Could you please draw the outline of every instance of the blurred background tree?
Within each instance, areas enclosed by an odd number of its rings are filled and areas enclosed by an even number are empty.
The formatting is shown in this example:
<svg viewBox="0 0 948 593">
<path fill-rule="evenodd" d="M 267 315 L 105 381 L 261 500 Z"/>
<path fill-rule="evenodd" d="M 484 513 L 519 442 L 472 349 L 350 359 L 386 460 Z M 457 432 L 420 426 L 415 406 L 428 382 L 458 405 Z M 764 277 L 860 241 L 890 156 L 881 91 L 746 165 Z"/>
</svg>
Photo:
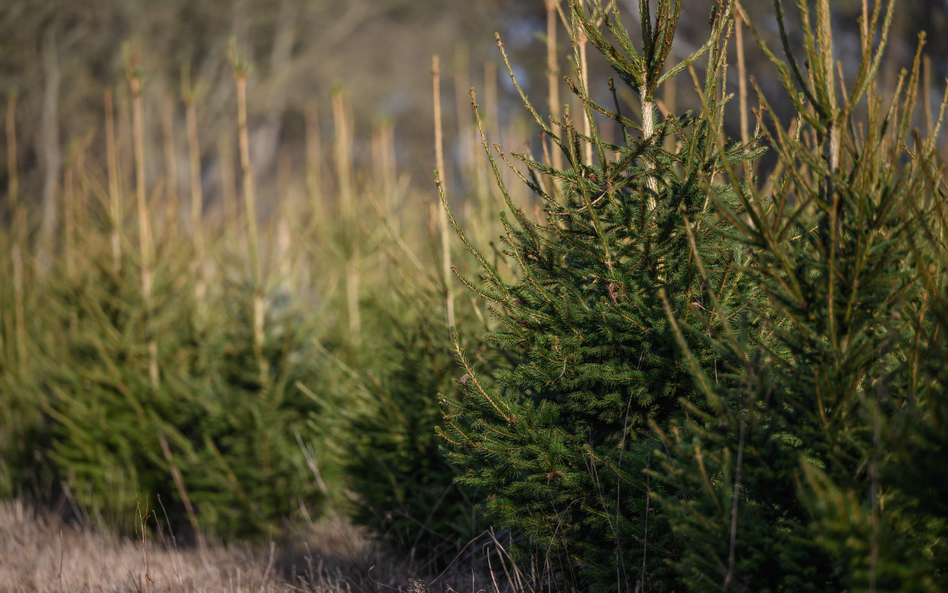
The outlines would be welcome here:
<svg viewBox="0 0 948 593">
<path fill-rule="evenodd" d="M 485 61 L 497 59 L 491 36 L 499 30 L 515 60 L 521 83 L 536 97 L 545 92 L 545 3 L 510 0 L 350 0 L 342 3 L 325 0 L 168 0 L 156 3 L 139 0 L 30 1 L 7 0 L 0 5 L 0 95 L 16 92 L 21 194 L 53 218 L 52 196 L 70 140 L 83 138 L 101 125 L 103 91 L 115 88 L 123 159 L 132 159 L 128 134 L 128 96 L 123 80 L 122 44 L 132 39 L 142 55 L 150 142 L 158 148 L 163 95 L 178 97 L 180 69 L 188 63 L 197 85 L 197 103 L 202 132 L 206 200 L 220 207 L 220 177 L 216 163 L 216 142 L 232 138 L 235 97 L 225 50 L 229 37 L 235 36 L 254 66 L 248 82 L 252 159 L 260 187 L 261 214 L 268 213 L 276 190 L 276 163 L 280 150 L 287 150 L 295 161 L 303 162 L 305 109 L 315 105 L 317 113 L 329 114 L 329 94 L 337 83 L 345 86 L 358 139 L 381 120 L 394 124 L 398 168 L 410 172 L 419 186 L 430 191 L 430 171 L 433 162 L 429 60 L 436 52 L 453 62 L 455 92 L 458 106 L 467 105 L 466 88 L 497 85 L 501 116 L 518 103 L 503 73 L 485 86 Z M 895 40 L 887 58 L 891 78 L 910 61 L 919 30 L 939 31 L 948 20 L 948 4 L 940 0 L 913 0 L 897 16 Z M 676 57 L 684 56 L 709 31 L 707 3 L 697 0 L 685 0 L 675 46 Z M 846 65 L 857 45 L 859 1 L 841 0 L 833 5 L 841 35 L 837 57 Z M 931 78 L 940 82 L 948 73 L 948 39 L 932 35 L 925 52 L 935 57 Z M 777 33 L 770 2 L 747 2 L 746 11 L 764 33 Z M 461 155 L 455 131 L 454 109 L 445 111 L 449 162 Z M 760 50 L 747 42 L 748 67 L 751 74 L 769 71 Z M 639 8 L 636 0 L 618 0 L 633 25 Z M 594 62 L 591 81 L 603 80 L 610 74 L 604 62 Z M 774 76 L 757 76 L 764 91 L 779 95 Z M 566 57 L 571 53 L 560 36 L 561 74 L 571 74 Z M 92 139 L 92 152 L 105 153 L 102 134 Z M 180 149 L 179 183 L 184 185 L 185 151 Z M 368 158 L 367 142 L 357 142 L 357 157 Z M 160 159 L 151 159 L 150 168 L 160 169 Z M 6 172 L 1 172 L 0 184 L 7 185 Z M 53 228 L 55 220 L 47 220 L 43 228 Z M 328 133 L 330 117 L 321 118 Z M 444 100 L 452 101 L 449 87 Z M 933 96 L 941 93 L 936 83 Z"/>
</svg>

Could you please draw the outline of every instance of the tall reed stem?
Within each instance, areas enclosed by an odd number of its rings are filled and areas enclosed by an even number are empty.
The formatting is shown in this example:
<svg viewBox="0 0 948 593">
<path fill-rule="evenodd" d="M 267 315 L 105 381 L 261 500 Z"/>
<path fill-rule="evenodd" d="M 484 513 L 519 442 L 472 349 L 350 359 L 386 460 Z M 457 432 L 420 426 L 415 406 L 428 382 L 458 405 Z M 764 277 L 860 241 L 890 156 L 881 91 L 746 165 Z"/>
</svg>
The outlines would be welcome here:
<svg viewBox="0 0 948 593">
<path fill-rule="evenodd" d="M 445 317 L 447 327 L 452 327 L 455 323 L 454 300 L 451 288 L 451 260 L 449 236 L 450 231 L 447 213 L 442 207 L 439 217 L 439 226 L 441 242 L 443 283 L 444 283 Z M 445 167 L 443 149 L 443 134 L 440 83 L 440 64 L 438 56 L 433 56 L 432 63 L 434 110 L 435 136 L 436 166 L 443 183 L 446 183 L 445 176 Z"/>
</svg>

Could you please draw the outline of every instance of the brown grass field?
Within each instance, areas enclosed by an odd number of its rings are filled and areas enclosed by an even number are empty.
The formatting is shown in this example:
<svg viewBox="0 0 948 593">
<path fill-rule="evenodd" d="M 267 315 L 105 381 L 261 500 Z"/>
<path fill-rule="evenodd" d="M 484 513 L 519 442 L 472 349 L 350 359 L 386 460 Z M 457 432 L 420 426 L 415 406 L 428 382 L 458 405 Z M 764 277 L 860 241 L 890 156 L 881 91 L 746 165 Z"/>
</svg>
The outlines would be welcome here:
<svg viewBox="0 0 948 593">
<path fill-rule="evenodd" d="M 363 593 L 388 591 L 408 593 L 470 591 L 497 592 L 524 589 L 522 576 L 502 566 L 507 553 L 498 545 L 490 550 L 495 560 L 476 554 L 482 567 L 472 571 L 472 561 L 452 567 L 442 575 L 416 574 L 414 560 L 388 557 L 361 530 L 342 518 L 328 519 L 313 524 L 285 543 L 225 545 L 219 542 L 209 542 L 204 552 L 193 546 L 179 545 L 171 534 L 164 531 L 154 515 L 144 540 L 117 536 L 92 526 L 75 526 L 19 500 L 0 501 L 0 593 L 95 593 L 144 592 L 229 593 L 248 592 Z M 489 566 L 497 570 L 504 578 L 490 576 Z"/>
</svg>

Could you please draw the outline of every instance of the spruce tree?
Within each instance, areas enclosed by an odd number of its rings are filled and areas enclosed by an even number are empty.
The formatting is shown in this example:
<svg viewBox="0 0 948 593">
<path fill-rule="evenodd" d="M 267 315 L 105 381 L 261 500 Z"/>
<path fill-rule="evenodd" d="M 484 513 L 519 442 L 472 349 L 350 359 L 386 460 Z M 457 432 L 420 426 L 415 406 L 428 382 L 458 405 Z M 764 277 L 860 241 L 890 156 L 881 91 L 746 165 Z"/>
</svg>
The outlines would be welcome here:
<svg viewBox="0 0 948 593">
<path fill-rule="evenodd" d="M 454 381 L 456 368 L 450 341 L 441 319 L 422 314 L 399 320 L 413 304 L 402 302 L 397 315 L 393 313 L 388 320 L 389 341 L 379 358 L 391 358 L 384 367 L 359 377 L 358 389 L 348 388 L 346 408 L 340 411 L 347 431 L 344 471 L 348 479 L 347 486 L 356 494 L 351 515 L 355 523 L 366 527 L 399 558 L 409 558 L 419 570 L 438 573 L 445 569 L 471 540 L 484 530 L 483 520 L 475 510 L 476 489 L 453 482 L 459 470 L 446 459 L 435 431 L 441 417 L 434 394 L 460 391 Z M 438 310 L 441 293 L 412 295 L 420 311 Z M 492 351 L 482 342 L 469 345 L 480 359 L 494 367 L 500 364 L 496 351 Z M 469 308 L 458 307 L 457 324 L 476 328 L 477 322 Z M 359 406 L 351 391 L 363 394 Z"/>
<path fill-rule="evenodd" d="M 306 431 L 321 409 L 296 384 L 319 385 L 313 348 L 314 321 L 288 305 L 286 296 L 274 291 L 266 301 L 266 333 L 261 355 L 269 367 L 269 382 L 262 383 L 250 325 L 231 321 L 247 318 L 248 286 L 227 280 L 207 292 L 203 316 L 197 314 L 193 254 L 187 241 L 161 242 L 155 259 L 151 327 L 157 338 L 158 381 L 151 378 L 137 258 L 129 253 L 116 271 L 108 245 L 92 235 L 83 245 L 87 262 L 72 275 L 61 273 L 51 279 L 42 324 L 61 338 L 47 341 L 39 380 L 46 395 L 44 408 L 48 421 L 42 454 L 50 463 L 50 475 L 61 480 L 77 511 L 102 519 L 112 528 L 131 532 L 138 502 L 157 509 L 159 496 L 176 533 L 210 532 L 223 536 L 257 536 L 284 528 L 286 519 L 296 516 L 303 501 L 318 516 L 322 500 L 295 435 Z"/>
<path fill-rule="evenodd" d="M 713 227 L 724 223 L 709 216 L 719 203 L 740 211 L 733 185 L 719 183 L 727 161 L 732 167 L 759 154 L 755 142 L 733 144 L 723 153 L 716 147 L 725 101 L 722 93 L 731 4 L 720 0 L 715 7 L 711 37 L 697 52 L 678 64 L 667 64 L 681 3 L 662 0 L 654 13 L 646 0 L 640 2 L 642 44 L 636 48 L 616 11 L 594 0 L 587 7 L 577 0 L 570 2 L 573 39 L 584 34 L 641 102 L 639 117 L 594 102 L 580 75 L 566 81 L 582 102 L 584 112 L 553 114 L 547 123 L 522 96 L 542 131 L 568 163 L 561 170 L 523 154 L 514 154 L 528 172 L 518 174 L 540 200 L 542 211 L 538 222 L 513 203 L 501 177 L 499 160 L 514 165 L 498 147 L 496 155 L 483 143 L 510 212 L 501 214 L 506 252 L 519 274 L 506 280 L 451 216 L 456 231 L 484 270 L 478 280 L 458 276 L 477 295 L 489 302 L 503 329 L 490 336 L 498 344 L 517 353 L 522 362 L 497 376 L 498 386 L 490 389 L 459 346 L 464 395 L 443 400 L 443 435 L 449 444 L 452 460 L 464 469 L 460 483 L 477 487 L 488 496 L 485 508 L 501 525 L 523 534 L 552 579 L 595 590 L 672 590 L 676 581 L 666 562 L 678 557 L 679 546 L 654 498 L 658 484 L 645 470 L 655 465 L 651 452 L 658 444 L 652 429 L 680 416 L 682 400 L 702 408 L 700 394 L 659 299 L 660 289 L 670 296 L 673 310 L 688 317 L 708 305 L 708 289 L 729 309 L 740 309 L 752 292 L 739 273 L 743 252 Z M 663 84 L 701 58 L 706 74 L 698 89 L 705 106 L 701 113 L 668 114 L 662 122 L 655 95 Z M 715 352 L 698 337 L 686 339 L 703 369 L 715 373 Z M 596 117 L 621 130 L 619 143 L 607 143 L 599 134 Z M 591 123 L 589 135 L 582 133 L 584 117 Z M 592 163 L 583 155 L 592 146 Z"/>
<path fill-rule="evenodd" d="M 925 137 L 911 131 L 918 90 L 921 47 L 910 74 L 903 74 L 888 107 L 876 89 L 875 79 L 896 4 L 877 2 L 862 14 L 862 57 L 853 79 L 841 80 L 842 66 L 834 62 L 829 0 L 798 4 L 804 27 L 805 65 L 794 59 L 780 0 L 775 2 L 786 59 L 777 58 L 762 42 L 798 112 L 790 129 L 777 118 L 762 93 L 760 126 L 781 163 L 765 194 L 750 186 L 740 191 L 741 213 L 713 194 L 717 212 L 733 226 L 730 235 L 746 247 L 748 258 L 742 269 L 762 291 L 739 316 L 729 318 L 729 304 L 716 301 L 689 320 L 674 310 L 674 294 L 666 290 L 666 307 L 709 407 L 690 406 L 689 417 L 662 431 L 663 463 L 653 474 L 677 494 L 663 497 L 663 505 L 686 552 L 674 565 L 691 591 L 941 591 L 945 585 L 946 529 L 943 479 L 932 475 L 935 450 L 944 443 L 943 347 L 943 280 L 937 277 L 945 249 L 929 223 L 944 206 L 945 190 L 936 159 L 939 122 Z M 733 379 L 722 382 L 708 372 L 691 340 L 705 335 Z M 756 324 L 764 333 L 747 331 Z"/>
</svg>

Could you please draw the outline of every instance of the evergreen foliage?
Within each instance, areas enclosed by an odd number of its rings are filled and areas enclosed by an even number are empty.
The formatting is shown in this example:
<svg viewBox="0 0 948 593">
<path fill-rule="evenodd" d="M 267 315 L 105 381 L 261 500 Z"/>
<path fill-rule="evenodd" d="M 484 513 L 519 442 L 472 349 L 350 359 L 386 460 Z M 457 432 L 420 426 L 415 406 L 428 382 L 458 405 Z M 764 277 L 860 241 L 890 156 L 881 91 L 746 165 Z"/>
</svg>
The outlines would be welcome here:
<svg viewBox="0 0 948 593">
<path fill-rule="evenodd" d="M 455 392 L 456 365 L 450 341 L 440 320 L 425 316 L 405 323 L 394 316 L 389 319 L 390 332 L 385 355 L 392 358 L 378 377 L 364 376 L 360 382 L 366 405 L 347 415 L 348 442 L 352 448 L 344 468 L 351 489 L 355 493 L 353 519 L 385 542 L 397 556 L 435 564 L 422 568 L 441 572 L 485 526 L 475 509 L 476 490 L 454 482 L 458 472 L 439 449 L 440 441 L 434 430 L 441 417 L 436 394 Z M 485 361 L 489 355 L 484 345 L 477 348 Z M 437 308 L 438 304 L 427 299 L 428 304 Z M 458 321 L 467 325 L 463 316 Z"/>
<path fill-rule="evenodd" d="M 24 347 L 18 351 L 20 336 L 16 336 L 14 314 L 17 306 L 12 282 L 0 285 L 0 305 L 4 310 L 5 339 L 0 350 L 0 408 L 3 412 L 0 416 L 0 498 L 9 498 L 25 492 L 35 491 L 39 483 L 47 478 L 40 469 L 41 450 L 46 440 L 43 425 L 42 400 L 39 396 L 38 369 L 35 354 Z M 35 303 L 27 301 L 24 307 L 24 318 L 34 319 L 33 310 Z"/>
<path fill-rule="evenodd" d="M 657 445 L 652 429 L 680 416 L 682 401 L 704 410 L 702 399 L 658 297 L 661 290 L 670 295 L 672 310 L 689 318 L 708 305 L 708 290 L 731 312 L 744 307 L 754 291 L 740 273 L 744 252 L 714 228 L 731 224 L 709 217 L 720 204 L 739 212 L 734 186 L 713 181 L 719 173 L 759 154 L 755 140 L 720 152 L 715 145 L 723 117 L 722 81 L 732 5 L 719 1 L 711 38 L 700 50 L 677 65 L 666 66 L 681 4 L 662 0 L 656 13 L 640 1 L 643 43 L 636 49 L 616 12 L 592 1 L 588 11 L 577 1 L 570 2 L 573 39 L 582 34 L 606 57 L 622 81 L 642 100 L 641 121 L 594 103 L 582 82 L 568 82 L 583 104 L 592 132 L 587 136 L 568 110 L 544 122 L 524 97 L 539 126 L 569 163 L 562 171 L 524 154 L 514 154 L 529 171 L 520 177 L 542 201 L 541 221 L 533 221 L 511 201 L 492 151 L 486 150 L 511 214 L 502 214 L 507 256 L 516 263 L 518 278 L 507 281 L 454 222 L 456 230 L 484 269 L 479 281 L 460 279 L 490 304 L 502 327 L 490 339 L 522 357 L 515 367 L 497 374 L 498 386 L 491 388 L 457 345 L 464 372 L 464 396 L 443 398 L 443 437 L 451 444 L 451 460 L 467 471 L 458 480 L 487 494 L 486 510 L 504 526 L 524 532 L 537 554 L 563 560 L 549 576 L 591 590 L 671 590 L 677 582 L 667 562 L 678 558 L 680 543 L 673 539 L 666 516 L 652 499 L 660 488 L 673 497 L 675 490 L 661 485 L 645 470 L 653 467 L 652 451 Z M 700 88 L 706 107 L 700 114 L 670 115 L 659 126 L 655 95 L 660 85 L 702 57 L 707 60 L 706 77 Z M 697 335 L 685 338 L 703 370 L 715 374 L 715 351 Z M 602 141 L 594 118 L 602 117 L 622 131 L 619 145 Z M 587 143 L 593 147 L 594 163 L 583 157 Z"/>
<path fill-rule="evenodd" d="M 359 349 L 334 349 L 335 366 L 343 371 L 338 378 L 326 377 L 338 401 L 346 405 L 327 408 L 336 437 L 326 440 L 335 443 L 350 501 L 346 513 L 358 524 L 363 526 L 397 558 L 407 559 L 411 571 L 441 573 L 486 526 L 476 508 L 477 490 L 454 482 L 459 469 L 446 459 L 435 429 L 441 417 L 438 393 L 458 393 L 457 368 L 453 345 L 440 314 L 446 310 L 444 281 L 421 262 L 426 259 L 400 238 L 392 220 L 382 217 L 372 231 L 376 249 L 387 255 L 387 281 L 361 303 L 367 334 L 385 337 L 364 343 Z M 475 336 L 468 344 L 480 364 L 490 368 L 509 364 L 504 355 L 478 335 L 484 328 L 484 318 L 473 302 L 459 301 L 454 309 L 456 324 Z M 314 431 L 325 432 L 326 426 L 314 426 Z M 432 254 L 437 260 L 437 251 L 432 245 Z"/>
<path fill-rule="evenodd" d="M 762 291 L 738 317 L 708 292 L 711 305 L 688 320 L 674 310 L 674 295 L 668 291 L 665 303 L 707 402 L 707 408 L 689 403 L 689 417 L 662 429 L 662 466 L 651 474 L 677 494 L 661 500 L 685 553 L 673 566 L 692 591 L 945 591 L 948 525 L 943 504 L 947 492 L 942 472 L 933 468 L 944 444 L 944 280 L 943 205 L 946 193 L 936 160 L 939 123 L 924 139 L 911 130 L 918 89 L 921 47 L 912 72 L 903 75 L 888 107 L 873 83 L 895 11 L 894 2 L 878 2 L 862 16 L 862 58 L 854 79 L 843 81 L 836 74 L 828 0 L 798 3 L 804 25 L 806 70 L 792 55 L 780 0 L 775 4 L 787 61 L 770 55 L 797 110 L 796 124 L 788 129 L 774 115 L 762 93 L 760 126 L 781 162 L 766 195 L 749 186 L 740 190 L 741 212 L 711 193 L 718 215 L 732 225 L 730 236 L 745 246 L 749 258 L 742 269 Z M 704 335 L 733 379 L 726 383 L 709 374 L 692 342 Z M 764 334 L 747 330 L 759 323 Z"/>
<path fill-rule="evenodd" d="M 120 271 L 113 270 L 110 254 L 90 248 L 89 267 L 71 277 L 64 273 L 49 301 L 56 319 L 46 323 L 62 334 L 57 351 L 49 352 L 43 383 L 50 396 L 46 407 L 52 436 L 48 454 L 54 470 L 82 510 L 120 529 L 130 528 L 138 502 L 157 508 L 159 496 L 178 532 L 198 529 L 226 536 L 249 536 L 281 530 L 284 519 L 298 513 L 301 500 L 317 514 L 320 495 L 295 437 L 320 408 L 300 391 L 296 382 L 315 383 L 314 354 L 308 343 L 313 329 L 291 310 L 279 310 L 277 296 L 270 299 L 263 353 L 269 367 L 268 384 L 262 384 L 250 334 L 247 288 L 230 284 L 212 292 L 214 307 L 197 307 L 193 277 L 188 274 L 193 256 L 189 248 L 169 245 L 158 254 L 152 305 L 153 329 L 157 334 L 159 381 L 151 379 L 136 258 L 126 257 Z"/>
</svg>

